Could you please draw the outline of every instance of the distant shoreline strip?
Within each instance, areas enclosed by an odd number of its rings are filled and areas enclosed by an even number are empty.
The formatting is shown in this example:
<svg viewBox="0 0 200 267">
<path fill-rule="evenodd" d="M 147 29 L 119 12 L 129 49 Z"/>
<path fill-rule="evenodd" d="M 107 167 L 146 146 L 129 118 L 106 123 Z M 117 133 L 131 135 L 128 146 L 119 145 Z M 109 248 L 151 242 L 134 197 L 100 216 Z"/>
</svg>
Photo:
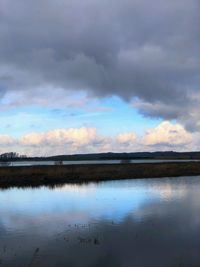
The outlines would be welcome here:
<svg viewBox="0 0 200 267">
<path fill-rule="evenodd" d="M 125 179 L 152 178 L 187 176 L 195 176 L 200 175 L 200 162 L 169 162 L 165 163 L 148 163 L 114 164 L 104 164 L 72 165 L 34 166 L 6 167 L 0 167 L 0 187 L 2 188 L 19 186 L 17 187 L 31 186 L 54 185 L 68 183 L 79 183 L 101 181 Z"/>
</svg>

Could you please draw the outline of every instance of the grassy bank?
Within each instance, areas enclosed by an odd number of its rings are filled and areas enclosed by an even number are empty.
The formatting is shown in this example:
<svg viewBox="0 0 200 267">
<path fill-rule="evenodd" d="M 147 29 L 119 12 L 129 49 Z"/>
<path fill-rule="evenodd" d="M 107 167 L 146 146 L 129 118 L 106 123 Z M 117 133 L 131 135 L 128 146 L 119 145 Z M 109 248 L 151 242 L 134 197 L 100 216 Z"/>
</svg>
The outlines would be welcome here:
<svg viewBox="0 0 200 267">
<path fill-rule="evenodd" d="M 200 162 L 184 162 L 176 163 L 172 163 L 155 163 L 133 164 L 117 164 L 86 165 L 73 165 L 51 166 L 35 166 L 13 167 L 4 167 L 0 168 L 0 187 L 21 186 L 55 185 L 70 182 L 83 182 L 107 180 L 126 179 L 142 178 L 161 177 L 165 177 L 188 176 L 200 175 Z"/>
</svg>

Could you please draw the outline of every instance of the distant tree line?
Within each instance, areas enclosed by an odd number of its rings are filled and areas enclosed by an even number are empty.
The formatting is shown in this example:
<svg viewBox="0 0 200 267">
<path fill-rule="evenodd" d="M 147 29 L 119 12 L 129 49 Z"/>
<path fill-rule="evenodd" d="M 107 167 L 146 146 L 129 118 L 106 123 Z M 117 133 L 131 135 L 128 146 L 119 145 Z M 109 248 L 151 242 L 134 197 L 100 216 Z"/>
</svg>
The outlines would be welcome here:
<svg viewBox="0 0 200 267">
<path fill-rule="evenodd" d="M 67 155 L 43 156 L 27 157 L 29 156 L 23 155 L 18 154 L 20 153 L 13 152 L 9 152 L 1 154 L 0 155 L 0 160 L 3 161 L 23 161 L 24 159 L 28 160 L 41 161 L 47 161 L 49 160 L 54 161 L 58 161 L 89 160 L 121 160 L 128 159 L 126 160 L 136 159 L 140 160 L 141 159 L 196 159 L 200 160 L 200 151 L 190 152 L 185 152 L 163 151 L 158 151 L 156 152 L 141 152 L 119 153 L 114 153 L 110 152 L 104 153 L 82 154 Z"/>
<path fill-rule="evenodd" d="M 12 159 L 27 158 L 27 156 L 25 155 L 20 155 L 19 153 L 15 152 L 6 152 L 8 153 L 4 153 L 0 155 L 0 159 L 5 160 L 10 159 L 8 160 Z"/>
</svg>

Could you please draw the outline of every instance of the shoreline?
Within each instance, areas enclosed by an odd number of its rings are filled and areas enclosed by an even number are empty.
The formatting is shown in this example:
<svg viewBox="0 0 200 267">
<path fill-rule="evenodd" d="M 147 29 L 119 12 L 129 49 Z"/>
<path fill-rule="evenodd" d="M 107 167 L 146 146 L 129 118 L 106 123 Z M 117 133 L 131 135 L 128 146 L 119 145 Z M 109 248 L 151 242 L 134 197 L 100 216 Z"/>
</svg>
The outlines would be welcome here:
<svg viewBox="0 0 200 267">
<path fill-rule="evenodd" d="M 17 187 L 41 186 L 46 185 L 52 186 L 67 183 L 78 183 L 93 182 L 114 180 L 146 178 L 162 178 L 167 177 L 190 176 L 195 176 L 200 175 L 200 162 L 170 162 L 166 163 L 150 163 L 104 164 L 73 165 L 49 166 L 31 166 L 9 167 L 0 167 L 0 188 Z"/>
</svg>

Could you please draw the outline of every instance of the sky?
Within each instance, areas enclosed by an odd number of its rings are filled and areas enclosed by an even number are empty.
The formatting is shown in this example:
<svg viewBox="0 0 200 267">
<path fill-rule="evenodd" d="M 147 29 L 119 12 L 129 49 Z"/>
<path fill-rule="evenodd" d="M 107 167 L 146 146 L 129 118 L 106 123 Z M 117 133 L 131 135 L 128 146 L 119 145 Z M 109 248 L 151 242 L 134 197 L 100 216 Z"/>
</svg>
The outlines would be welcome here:
<svg viewBox="0 0 200 267">
<path fill-rule="evenodd" d="M 44 155 L 107 152 L 125 152 L 170 150 L 177 151 L 200 151 L 200 120 L 199 115 L 200 93 L 200 29 L 200 2 L 196 0 L 108 0 L 18 0 L 0 0 L 0 153 L 14 151 L 31 156 Z"/>
</svg>

